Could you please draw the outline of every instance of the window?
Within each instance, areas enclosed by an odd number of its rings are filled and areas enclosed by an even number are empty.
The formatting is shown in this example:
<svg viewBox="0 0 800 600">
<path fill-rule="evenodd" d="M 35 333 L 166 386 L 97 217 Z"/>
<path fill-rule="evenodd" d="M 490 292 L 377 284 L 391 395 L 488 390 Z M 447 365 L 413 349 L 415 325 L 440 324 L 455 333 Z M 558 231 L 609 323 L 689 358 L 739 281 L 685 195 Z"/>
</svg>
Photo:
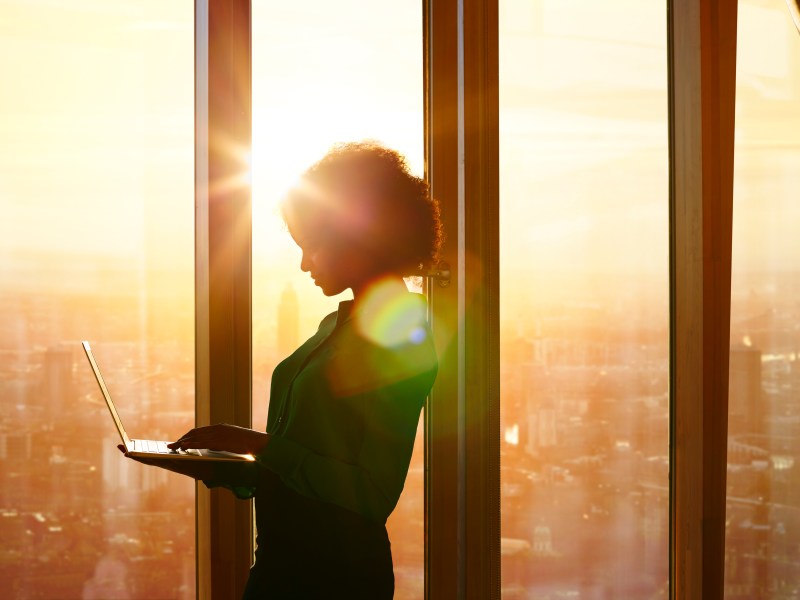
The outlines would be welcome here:
<svg viewBox="0 0 800 600">
<path fill-rule="evenodd" d="M 120 442 L 79 345 L 80 339 L 89 339 L 127 427 L 134 436 L 168 438 L 189 429 L 194 422 L 193 207 L 193 19 L 191 2 L 122 1 L 104 4 L 81 2 L 39 4 L 6 0 L 0 2 L 0 75 L 5 85 L 0 100 L 0 284 L 0 352 L 0 537 L 3 543 L 0 577 L 6 595 L 18 597 L 75 598 L 142 597 L 195 598 L 194 486 L 184 478 L 122 460 L 114 446 Z"/>
<path fill-rule="evenodd" d="M 422 23 L 418 4 L 353 0 L 334 3 L 309 0 L 299 3 L 253 3 L 253 138 L 252 161 L 253 201 L 253 427 L 265 429 L 272 369 L 315 332 L 320 321 L 350 294 L 327 299 L 300 268 L 300 253 L 285 228 L 278 210 L 279 201 L 303 170 L 321 157 L 334 143 L 375 139 L 404 153 L 414 174 L 423 175 Z M 423 596 L 424 576 L 423 438 L 421 421 L 411 467 L 400 502 L 388 522 L 395 569 L 396 598 L 418 598 Z"/>
<path fill-rule="evenodd" d="M 739 12 L 733 235 L 730 376 L 728 419 L 728 447 L 725 598 L 776 598 L 795 593 L 800 585 L 800 570 L 795 563 L 800 538 L 798 470 L 800 466 L 798 395 L 800 384 L 797 289 L 800 284 L 800 244 L 797 229 L 800 218 L 797 202 L 797 175 L 800 164 L 800 120 L 796 112 L 800 95 L 800 40 L 784 1 L 741 2 Z"/>
<path fill-rule="evenodd" d="M 502 550 L 505 596 L 521 595 L 528 585 L 543 593 L 664 591 L 664 526 L 671 536 L 669 586 L 674 597 L 713 597 L 724 526 L 723 454 L 713 429 L 718 383 L 729 375 L 716 357 L 728 355 L 728 335 L 751 346 L 732 360 L 727 595 L 791 591 L 794 580 L 781 561 L 796 545 L 791 516 L 793 456 L 783 437 L 794 409 L 782 400 L 793 384 L 790 309 L 776 290 L 791 287 L 793 209 L 788 201 L 794 156 L 790 102 L 797 99 L 797 37 L 783 36 L 777 3 L 742 2 L 735 229 L 733 319 L 727 323 L 725 263 L 728 108 L 734 93 L 727 86 L 734 0 L 717 3 L 667 1 L 669 47 L 661 47 L 663 8 L 629 2 L 578 11 L 548 0 L 502 3 L 502 162 L 497 159 L 497 3 L 490 0 L 423 2 L 421 25 L 414 5 L 351 3 L 314 7 L 255 6 L 254 69 L 250 69 L 250 2 L 195 2 L 196 95 L 192 96 L 192 5 L 135 2 L 47 4 L 0 0 L 0 74 L 11 92 L 0 96 L 0 276 L 2 283 L 0 393 L 5 401 L 0 408 L 0 531 L 5 542 L 0 578 L 14 593 L 63 597 L 141 594 L 168 586 L 176 598 L 194 596 L 193 539 L 198 538 L 197 594 L 216 598 L 242 586 L 249 556 L 251 514 L 225 492 L 198 492 L 196 532 L 191 487 L 166 474 L 108 469 L 113 435 L 75 342 L 90 338 L 129 427 L 167 436 L 191 425 L 191 388 L 196 387 L 198 423 L 223 420 L 249 426 L 251 372 L 256 394 L 255 426 L 263 425 L 268 372 L 279 356 L 278 310 L 291 324 L 296 304 L 280 266 L 297 260 L 272 210 L 289 170 L 303 167 L 336 139 L 376 135 L 406 153 L 418 173 L 423 167 L 445 211 L 452 285 L 432 292 L 443 368 L 426 412 L 425 511 L 418 455 L 394 524 L 399 597 L 419 597 L 424 519 L 426 595 L 497 597 Z M 664 55 L 670 58 L 670 258 L 671 340 L 671 513 L 668 527 L 658 479 L 663 476 L 664 308 L 647 297 L 661 287 L 663 169 Z M 567 512 L 602 526 L 593 532 L 634 554 L 635 582 L 608 579 L 579 525 L 562 535 L 549 523 L 529 523 L 533 508 L 556 520 Z M 591 495 L 591 454 L 553 455 L 548 441 L 568 440 L 589 418 L 598 423 L 599 463 L 618 487 Z M 542 266 L 545 259 L 562 270 L 561 297 L 592 297 L 593 305 L 520 294 L 498 298 L 499 276 L 510 292 L 525 279 L 554 281 Z M 526 200 L 522 186 L 566 200 L 573 213 L 548 213 L 552 205 L 531 203 L 538 229 L 528 232 L 511 211 Z M 251 371 L 250 192 L 241 183 L 250 136 L 250 73 L 253 81 L 253 358 Z M 545 554 L 554 560 L 570 555 L 589 573 L 580 580 L 566 567 L 547 580 L 526 581 L 525 570 Z M 546 471 L 558 485 L 558 511 L 546 499 L 522 505 L 521 490 Z M 326 305 L 308 306 L 296 280 L 297 337 L 314 327 Z M 196 302 L 192 319 L 192 172 L 197 173 Z M 577 421 L 547 403 L 551 391 L 570 396 Z M 647 269 L 655 283 L 629 287 L 616 304 L 605 299 Z M 520 364 L 528 363 L 546 387 L 528 392 Z M 758 412 L 757 432 L 740 432 L 742 409 Z M 584 274 L 611 266 L 608 291 Z M 107 573 L 122 573 L 123 590 L 102 588 Z M 737 495 L 748 487 L 761 495 L 756 511 Z M 237 192 L 224 195 L 211 185 L 237 177 Z M 626 172 L 617 182 L 603 167 L 623 160 Z M 514 323 L 514 302 L 539 323 Z M 612 339 L 598 313 L 623 323 Z M 139 488 L 142 501 L 114 490 L 122 483 Z M 752 316 L 760 306 L 772 311 L 764 328 Z M 523 251 L 539 262 L 512 270 Z M 425 134 L 418 126 L 424 74 Z M 503 204 L 497 197 L 498 165 L 503 165 Z M 503 541 L 500 545 L 500 470 L 502 466 Z M 615 201 L 632 209 L 609 220 Z M 724 335 L 709 317 L 724 313 Z M 498 409 L 502 344 L 503 410 Z M 197 162 L 192 165 L 192 101 Z M 769 29 L 769 45 L 750 33 Z M 158 487 L 170 501 L 167 506 L 150 491 Z M 534 460 L 534 470 L 509 460 Z M 73 560 L 50 559 L 56 549 Z M 619 428 L 603 427 L 612 413 Z M 218 401 L 233 388 L 234 402 Z"/>
<path fill-rule="evenodd" d="M 500 4 L 500 321 L 502 597 L 651 597 L 669 590 L 669 393 L 668 162 L 666 16 L 664 4 L 623 1 L 605 3 L 503 0 Z"/>
</svg>

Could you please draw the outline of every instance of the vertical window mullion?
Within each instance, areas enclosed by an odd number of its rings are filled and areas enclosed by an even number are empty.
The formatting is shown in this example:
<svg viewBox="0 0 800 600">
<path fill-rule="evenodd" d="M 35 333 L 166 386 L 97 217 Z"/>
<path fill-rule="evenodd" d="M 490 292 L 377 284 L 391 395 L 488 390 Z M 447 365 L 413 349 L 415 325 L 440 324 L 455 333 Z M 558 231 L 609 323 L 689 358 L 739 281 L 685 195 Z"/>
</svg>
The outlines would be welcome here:
<svg viewBox="0 0 800 600">
<path fill-rule="evenodd" d="M 728 367 L 730 327 L 730 296 L 736 20 L 737 0 L 670 0 L 668 7 L 669 20 L 670 106 L 670 281 L 671 308 L 670 391 L 671 403 L 671 597 L 682 599 L 723 599 Z"/>
<path fill-rule="evenodd" d="M 250 0 L 197 1 L 195 5 L 196 19 L 196 96 L 195 100 L 196 194 L 196 422 L 197 426 L 223 422 L 249 427 L 251 420 L 251 204 L 248 169 L 251 129 Z M 198 598 L 241 598 L 252 557 L 252 503 L 237 500 L 226 490 L 208 490 L 200 483 L 197 490 L 197 513 Z"/>
<path fill-rule="evenodd" d="M 464 300 L 465 346 L 464 375 L 466 422 L 466 547 L 465 597 L 477 600 L 500 598 L 500 440 L 499 271 L 499 59 L 498 0 L 471 0 L 463 2 L 464 56 L 464 138 L 463 161 L 464 196 Z"/>
<path fill-rule="evenodd" d="M 426 172 L 433 194 L 441 203 L 445 234 L 444 260 L 453 266 L 453 282 L 447 287 L 432 286 L 431 300 L 434 333 L 440 354 L 440 373 L 426 409 L 426 493 L 427 545 L 426 592 L 428 598 L 496 598 L 500 591 L 499 378 L 498 157 L 498 41 L 496 0 L 454 0 L 447 2 L 425 2 Z"/>
<path fill-rule="evenodd" d="M 455 12 L 455 2 L 436 2 L 425 0 L 424 5 L 425 152 L 426 174 L 432 195 L 440 202 L 445 238 L 442 254 L 444 260 L 453 266 L 453 279 L 449 286 L 439 289 L 432 286 L 429 301 L 432 316 L 431 323 L 439 355 L 439 373 L 425 408 L 425 517 L 426 521 L 425 576 L 426 598 L 457 598 L 460 557 L 458 550 L 460 542 L 459 485 L 459 438 L 461 434 L 458 427 L 458 353 L 457 318 L 458 303 L 457 284 L 458 198 L 458 168 L 457 77 L 455 66 L 457 61 L 457 38 Z"/>
</svg>

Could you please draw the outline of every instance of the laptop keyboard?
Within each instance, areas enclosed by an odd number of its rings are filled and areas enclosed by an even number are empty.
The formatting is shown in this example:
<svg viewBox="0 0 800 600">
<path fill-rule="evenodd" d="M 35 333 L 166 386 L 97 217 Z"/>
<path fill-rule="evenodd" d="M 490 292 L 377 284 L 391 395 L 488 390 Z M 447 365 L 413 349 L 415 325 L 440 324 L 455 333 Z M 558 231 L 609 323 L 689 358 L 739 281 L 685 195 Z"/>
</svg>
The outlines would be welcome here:
<svg viewBox="0 0 800 600">
<path fill-rule="evenodd" d="M 143 440 L 134 439 L 130 441 L 134 444 L 134 452 L 141 453 L 176 455 L 186 455 L 206 457 L 220 457 L 241 459 L 246 457 L 241 455 L 220 451 L 193 449 L 184 450 L 180 449 L 172 450 L 167 447 L 167 442 L 163 441 Z M 248 455 L 247 460 L 255 460 Z"/>
<path fill-rule="evenodd" d="M 167 442 L 163 441 L 143 440 L 133 439 L 132 441 L 134 445 L 134 451 L 137 452 L 164 454 L 179 454 L 183 453 L 176 450 L 172 450 L 167 447 Z"/>
</svg>

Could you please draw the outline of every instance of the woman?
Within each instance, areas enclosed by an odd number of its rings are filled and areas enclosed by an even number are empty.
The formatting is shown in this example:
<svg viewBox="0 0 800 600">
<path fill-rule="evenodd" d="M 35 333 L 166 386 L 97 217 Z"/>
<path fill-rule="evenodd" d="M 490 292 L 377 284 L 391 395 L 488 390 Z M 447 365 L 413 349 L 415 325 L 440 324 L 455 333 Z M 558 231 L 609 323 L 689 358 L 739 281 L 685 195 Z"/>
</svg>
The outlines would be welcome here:
<svg viewBox="0 0 800 600">
<path fill-rule="evenodd" d="M 207 486 L 226 486 L 241 498 L 254 497 L 258 535 L 256 556 L 244 598 L 392 598 L 394 586 L 391 552 L 384 522 L 396 505 L 406 477 L 422 405 L 436 377 L 437 363 L 422 296 L 408 292 L 403 277 L 420 275 L 435 262 L 441 240 L 439 213 L 424 181 L 411 175 L 400 154 L 372 142 L 339 145 L 306 171 L 301 183 L 282 204 L 282 213 L 292 237 L 302 251 L 301 267 L 329 297 L 351 288 L 354 300 L 341 302 L 337 311 L 324 318 L 315 334 L 275 368 L 273 375 L 266 433 L 223 424 L 193 429 L 169 446 L 174 449 L 207 448 L 255 455 L 256 463 L 216 467 L 213 472 L 181 472 L 204 480 Z"/>
</svg>

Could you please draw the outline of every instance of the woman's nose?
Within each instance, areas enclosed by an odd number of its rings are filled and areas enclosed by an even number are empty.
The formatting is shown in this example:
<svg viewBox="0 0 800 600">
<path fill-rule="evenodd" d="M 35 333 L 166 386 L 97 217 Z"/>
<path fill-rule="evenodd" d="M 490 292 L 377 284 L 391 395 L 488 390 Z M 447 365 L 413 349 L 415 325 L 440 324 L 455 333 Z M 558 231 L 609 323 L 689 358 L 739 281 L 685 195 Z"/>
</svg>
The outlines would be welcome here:
<svg viewBox="0 0 800 600">
<path fill-rule="evenodd" d="M 301 261 L 300 265 L 301 271 L 305 272 L 309 272 L 311 265 L 311 261 L 310 257 L 307 252 L 303 252 L 301 256 Z"/>
</svg>

